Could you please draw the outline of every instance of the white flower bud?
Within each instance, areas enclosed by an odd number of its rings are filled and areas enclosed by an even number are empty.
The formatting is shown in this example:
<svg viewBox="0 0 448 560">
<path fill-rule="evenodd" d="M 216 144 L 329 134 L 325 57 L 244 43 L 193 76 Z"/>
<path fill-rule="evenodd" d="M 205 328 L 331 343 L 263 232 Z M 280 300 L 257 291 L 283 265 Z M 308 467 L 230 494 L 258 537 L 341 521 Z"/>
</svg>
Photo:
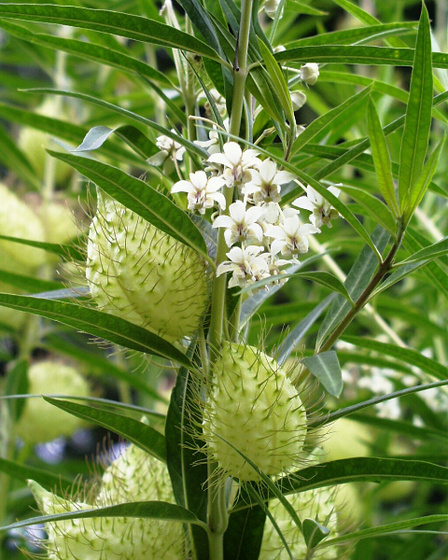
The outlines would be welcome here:
<svg viewBox="0 0 448 560">
<path fill-rule="evenodd" d="M 317 81 L 319 74 L 319 69 L 318 64 L 314 63 L 307 63 L 300 68 L 300 74 L 301 80 L 305 83 L 309 85 L 314 85 Z"/>
</svg>

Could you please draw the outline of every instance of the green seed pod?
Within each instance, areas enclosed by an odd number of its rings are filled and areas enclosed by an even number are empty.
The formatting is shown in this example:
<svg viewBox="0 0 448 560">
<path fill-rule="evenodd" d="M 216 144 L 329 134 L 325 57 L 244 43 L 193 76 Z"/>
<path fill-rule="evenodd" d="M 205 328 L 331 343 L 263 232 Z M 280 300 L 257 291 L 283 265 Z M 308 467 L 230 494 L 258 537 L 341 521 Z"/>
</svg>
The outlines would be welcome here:
<svg viewBox="0 0 448 560">
<path fill-rule="evenodd" d="M 259 475 L 236 450 L 240 451 L 252 461 L 267 475 L 277 475 L 292 467 L 301 454 L 306 434 L 307 424 L 306 414 L 301 400 L 289 378 L 273 359 L 255 348 L 226 342 L 223 346 L 221 355 L 216 363 L 213 374 L 213 386 L 204 414 L 203 426 L 205 439 L 210 453 L 226 473 L 243 481 L 259 479 Z"/>
<path fill-rule="evenodd" d="M 29 127 L 23 127 L 20 132 L 18 140 L 18 144 L 32 165 L 39 179 L 43 180 L 45 169 L 45 162 L 47 155 L 45 149 L 50 143 L 50 135 L 37 129 Z M 47 117 L 62 118 L 62 120 L 70 120 L 66 110 L 62 110 L 62 115 L 55 115 L 55 100 L 52 98 L 47 98 L 40 106 L 36 108 L 35 113 Z M 62 184 L 68 180 L 72 173 L 72 168 L 67 164 L 59 160 L 55 160 L 55 177 L 57 184 Z"/>
<path fill-rule="evenodd" d="M 331 530 L 330 538 L 338 536 L 338 515 L 336 510 L 334 489 L 320 488 L 318 489 L 287 496 L 288 501 L 297 513 L 302 522 L 306 519 L 312 519 Z M 294 558 L 301 559 L 306 557 L 307 546 L 302 533 L 280 501 L 276 499 L 270 502 L 269 509 L 280 529 L 289 547 Z M 278 533 L 268 517 L 265 524 L 259 560 L 289 560 L 289 556 Z M 336 546 L 330 546 L 321 549 L 317 547 L 311 558 L 316 559 L 321 558 L 327 560 L 342 560 L 341 549 Z"/>
<path fill-rule="evenodd" d="M 0 184 L 0 234 L 35 241 L 45 241 L 45 235 L 43 226 L 39 218 L 27 204 L 18 198 L 15 194 L 2 184 Z M 44 251 L 23 244 L 19 245 L 5 240 L 0 240 L 0 250 L 6 254 L 7 259 L 3 261 L 2 268 L 11 269 L 7 261 L 10 258 L 26 270 L 12 270 L 14 272 L 23 274 L 30 269 L 36 268 L 45 263 L 45 255 Z"/>
<path fill-rule="evenodd" d="M 92 560 L 153 560 L 159 558 L 166 560 L 181 560 L 185 559 L 184 548 L 184 536 L 181 524 L 147 518 L 101 518 L 94 518 L 69 520 L 46 524 L 48 538 L 45 544 L 50 560 L 71 560 L 75 559 Z M 45 490 L 34 481 L 28 481 L 41 512 L 45 515 L 83 510 L 129 502 L 153 500 L 162 500 L 174 503 L 170 480 L 166 465 L 131 444 L 104 472 L 97 498 L 93 504 L 61 498 Z"/>
<path fill-rule="evenodd" d="M 171 341 L 193 334 L 198 328 L 208 303 L 206 264 L 196 252 L 150 224 L 136 214 L 108 196 L 99 192 L 97 212 L 89 231 L 87 267 L 86 274 L 92 296 L 101 310 L 126 319 Z"/>
<path fill-rule="evenodd" d="M 85 424 L 82 420 L 46 402 L 41 398 L 33 398 L 26 401 L 22 414 L 16 428 L 16 434 L 27 443 L 34 444 L 50 441 L 61 435 L 69 436 Z M 88 383 L 74 367 L 51 361 L 42 361 L 31 365 L 28 371 L 28 393 L 37 395 L 50 394 L 70 395 L 83 397 L 91 395 Z"/>
</svg>

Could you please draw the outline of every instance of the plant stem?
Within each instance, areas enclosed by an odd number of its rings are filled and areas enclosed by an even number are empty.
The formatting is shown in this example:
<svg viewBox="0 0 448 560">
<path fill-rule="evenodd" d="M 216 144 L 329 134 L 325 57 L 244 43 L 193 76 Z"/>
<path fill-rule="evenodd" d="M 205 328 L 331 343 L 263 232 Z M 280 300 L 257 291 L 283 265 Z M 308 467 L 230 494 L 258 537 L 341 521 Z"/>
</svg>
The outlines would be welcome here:
<svg viewBox="0 0 448 560">
<path fill-rule="evenodd" d="M 233 84 L 232 107 L 229 130 L 232 135 L 239 136 L 244 102 L 245 86 L 247 74 L 247 58 L 249 37 L 253 0 L 241 0 L 241 18 L 237 46 L 233 68 Z M 225 480 L 217 469 L 217 464 L 209 458 L 208 467 L 209 486 L 208 497 L 208 523 L 211 531 L 209 537 L 210 560 L 223 560 L 223 536 L 228 524 L 228 514 L 225 496 Z M 226 274 L 215 277 L 213 286 L 209 341 L 210 345 L 210 356 L 212 366 L 218 357 L 222 339 L 227 281 Z M 216 262 L 216 267 L 226 259 L 227 245 L 225 241 L 223 228 L 219 229 Z M 233 188 L 227 188 L 225 193 L 226 203 L 226 214 L 233 199 Z"/>
<path fill-rule="evenodd" d="M 402 224 L 400 222 L 397 239 L 392 246 L 386 258 L 379 266 L 377 271 L 361 295 L 333 333 L 329 337 L 325 343 L 320 347 L 316 353 L 320 353 L 329 350 L 342 334 L 352 321 L 357 314 L 364 306 L 368 301 L 370 296 L 390 269 L 393 264 L 394 259 L 397 252 L 400 247 L 404 232 Z"/>
</svg>

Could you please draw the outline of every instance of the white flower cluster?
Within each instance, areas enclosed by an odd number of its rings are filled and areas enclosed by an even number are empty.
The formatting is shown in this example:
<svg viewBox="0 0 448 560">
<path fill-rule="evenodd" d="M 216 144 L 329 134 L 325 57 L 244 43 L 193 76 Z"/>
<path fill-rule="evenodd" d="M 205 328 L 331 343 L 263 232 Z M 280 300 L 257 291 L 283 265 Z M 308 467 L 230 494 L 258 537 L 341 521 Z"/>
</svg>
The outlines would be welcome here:
<svg viewBox="0 0 448 560">
<path fill-rule="evenodd" d="M 298 262 L 298 256 L 308 251 L 309 245 L 308 236 L 320 232 L 319 228 L 324 224 L 331 228 L 331 220 L 339 216 L 338 212 L 317 192 L 308 186 L 306 195 L 297 199 L 292 203 L 296 208 L 280 206 L 282 186 L 295 180 L 295 176 L 287 171 L 278 170 L 276 163 L 270 159 L 260 160 L 260 154 L 254 149 L 243 150 L 236 142 L 227 142 L 219 153 L 213 150 L 207 161 L 209 168 L 191 173 L 188 180 L 180 180 L 172 186 L 171 193 L 187 192 L 188 209 L 203 214 L 209 209 L 219 207 L 222 213 L 213 220 L 213 228 L 223 228 L 225 242 L 229 248 L 228 259 L 218 265 L 217 275 L 232 273 L 228 287 L 238 286 L 242 288 L 272 276 L 279 282 L 280 267 Z M 223 191 L 227 188 L 235 188 L 236 199 L 226 210 L 226 201 Z M 301 223 L 299 208 L 311 212 L 310 223 Z M 339 196 L 339 188 L 329 187 L 331 193 Z"/>
</svg>

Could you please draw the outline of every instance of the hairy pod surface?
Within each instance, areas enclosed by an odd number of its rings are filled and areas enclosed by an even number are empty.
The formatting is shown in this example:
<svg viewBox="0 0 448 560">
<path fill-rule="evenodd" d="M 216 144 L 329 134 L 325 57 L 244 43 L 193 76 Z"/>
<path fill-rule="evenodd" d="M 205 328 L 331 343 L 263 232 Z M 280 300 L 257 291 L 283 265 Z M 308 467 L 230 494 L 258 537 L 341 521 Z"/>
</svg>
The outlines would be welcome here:
<svg viewBox="0 0 448 560">
<path fill-rule="evenodd" d="M 208 295 L 206 264 L 196 252 L 155 227 L 124 206 L 106 195 L 99 193 L 97 213 L 91 224 L 89 233 L 86 275 L 93 298 L 102 310 L 125 319 L 145 328 L 166 339 L 172 341 L 194 334 L 198 327 L 207 307 Z"/>
<path fill-rule="evenodd" d="M 213 374 L 213 386 L 204 414 L 203 430 L 209 451 L 226 473 L 243 481 L 256 480 L 260 478 L 257 472 L 238 452 L 242 453 L 252 461 L 267 475 L 276 475 L 291 468 L 302 452 L 307 429 L 306 413 L 300 397 L 289 378 L 273 359 L 254 347 L 225 342 L 220 357 L 216 363 Z"/>
<path fill-rule="evenodd" d="M 306 519 L 312 519 L 331 530 L 329 538 L 338 537 L 338 514 L 336 510 L 334 489 L 324 488 L 295 494 L 287 497 L 291 505 L 297 513 L 302 522 Z M 280 529 L 294 557 L 298 559 L 306 558 L 307 546 L 302 533 L 279 500 L 275 499 L 269 503 L 269 509 Z M 264 529 L 263 538 L 259 560 L 289 560 L 289 556 L 278 533 L 268 517 Z M 343 556 L 341 555 L 342 551 L 336 546 L 329 546 L 324 548 L 317 547 L 312 556 L 313 560 L 319 558 L 326 560 L 341 560 Z"/>
<path fill-rule="evenodd" d="M 71 560 L 75 559 L 90 560 L 184 560 L 184 537 L 181 524 L 172 522 L 146 518 L 117 517 L 113 518 L 98 518 L 75 519 L 45 524 L 48 538 L 45 544 L 49 560 Z M 175 503 L 167 467 L 162 463 L 131 444 L 104 472 L 97 497 L 93 504 L 61 498 L 45 490 L 32 480 L 29 484 L 42 513 L 46 515 L 78 511 L 136 501 L 161 500 Z"/>
</svg>

